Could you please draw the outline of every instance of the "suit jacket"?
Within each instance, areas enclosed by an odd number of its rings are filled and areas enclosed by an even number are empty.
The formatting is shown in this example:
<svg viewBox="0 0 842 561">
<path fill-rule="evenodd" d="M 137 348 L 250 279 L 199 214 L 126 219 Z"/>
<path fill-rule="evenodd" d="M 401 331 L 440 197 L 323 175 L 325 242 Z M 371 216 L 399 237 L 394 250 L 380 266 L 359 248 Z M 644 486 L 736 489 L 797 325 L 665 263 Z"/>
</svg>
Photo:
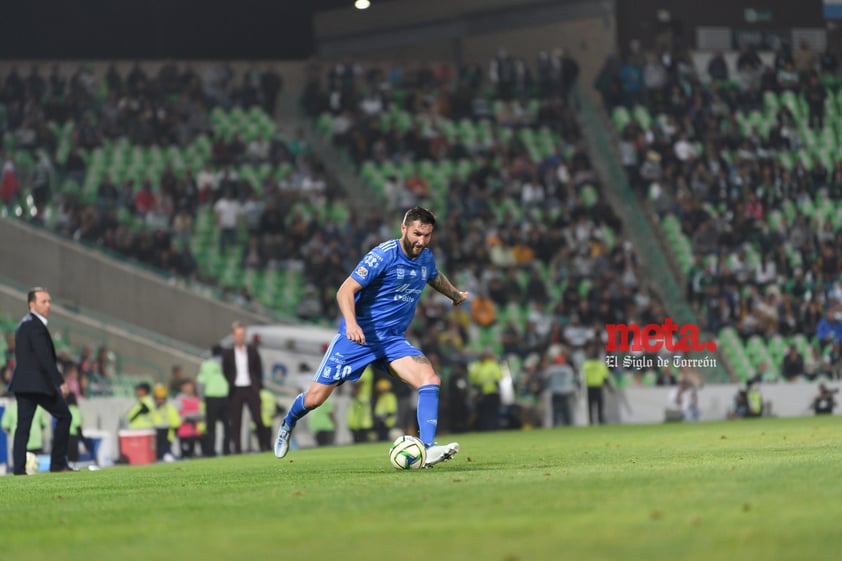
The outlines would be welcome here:
<svg viewBox="0 0 842 561">
<path fill-rule="evenodd" d="M 56 355 L 52 339 L 46 325 L 34 315 L 30 313 L 23 317 L 16 330 L 15 337 L 15 367 L 9 386 L 10 392 L 33 393 L 55 395 L 64 381 L 63 377 L 57 367 Z"/>
<path fill-rule="evenodd" d="M 263 370 L 262 361 L 259 353 L 255 347 L 251 345 L 246 345 L 248 362 L 248 368 L 251 381 L 251 388 L 256 392 L 262 389 L 262 380 Z M 222 369 L 229 385 L 229 396 L 235 388 L 236 370 L 236 363 L 234 350 L 232 346 L 223 350 L 222 357 Z"/>
</svg>

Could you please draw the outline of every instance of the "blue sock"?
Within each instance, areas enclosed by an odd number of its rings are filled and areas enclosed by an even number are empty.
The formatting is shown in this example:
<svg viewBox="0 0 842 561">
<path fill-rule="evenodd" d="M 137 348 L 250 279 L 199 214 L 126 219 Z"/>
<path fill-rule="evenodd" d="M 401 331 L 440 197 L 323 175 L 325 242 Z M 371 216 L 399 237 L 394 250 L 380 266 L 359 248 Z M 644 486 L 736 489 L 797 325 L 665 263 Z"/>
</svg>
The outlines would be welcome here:
<svg viewBox="0 0 842 561">
<path fill-rule="evenodd" d="M 420 431 L 420 438 L 425 445 L 429 446 L 433 444 L 436 434 L 438 414 L 439 392 L 439 386 L 432 384 L 421 386 L 418 390 L 417 418 Z"/>
<path fill-rule="evenodd" d="M 304 406 L 304 393 L 300 393 L 295 399 L 290 408 L 284 420 L 284 421 L 290 428 L 294 428 L 298 420 L 305 416 L 310 410 Z"/>
</svg>

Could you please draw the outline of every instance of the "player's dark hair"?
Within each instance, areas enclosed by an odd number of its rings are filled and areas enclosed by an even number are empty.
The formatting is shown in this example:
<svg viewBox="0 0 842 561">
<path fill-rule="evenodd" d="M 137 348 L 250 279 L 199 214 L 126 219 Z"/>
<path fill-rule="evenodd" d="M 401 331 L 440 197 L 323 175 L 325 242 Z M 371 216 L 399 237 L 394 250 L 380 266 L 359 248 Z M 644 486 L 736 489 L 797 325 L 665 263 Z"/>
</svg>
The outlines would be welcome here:
<svg viewBox="0 0 842 561">
<path fill-rule="evenodd" d="M 46 288 L 41 287 L 37 286 L 30 289 L 27 294 L 27 303 L 32 303 L 36 301 L 36 294 L 39 292 L 47 292 Z"/>
<path fill-rule="evenodd" d="M 408 210 L 405 215 L 403 221 L 403 225 L 408 225 L 414 221 L 418 221 L 423 224 L 427 224 L 435 226 L 436 220 L 435 215 L 428 209 L 421 207 L 415 207 Z"/>
</svg>

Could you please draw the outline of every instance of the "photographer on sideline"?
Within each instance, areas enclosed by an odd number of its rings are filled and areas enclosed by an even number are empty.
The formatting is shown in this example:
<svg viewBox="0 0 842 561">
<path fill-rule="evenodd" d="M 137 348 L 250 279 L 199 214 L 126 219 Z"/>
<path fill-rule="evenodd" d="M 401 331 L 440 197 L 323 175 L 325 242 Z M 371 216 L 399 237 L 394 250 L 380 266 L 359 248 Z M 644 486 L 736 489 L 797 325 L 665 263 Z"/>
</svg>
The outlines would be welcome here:
<svg viewBox="0 0 842 561">
<path fill-rule="evenodd" d="M 819 385 L 819 392 L 812 402 L 811 407 L 814 411 L 816 415 L 823 415 L 832 414 L 837 404 L 835 395 L 840 390 L 836 389 L 828 389 L 823 383 Z"/>
</svg>

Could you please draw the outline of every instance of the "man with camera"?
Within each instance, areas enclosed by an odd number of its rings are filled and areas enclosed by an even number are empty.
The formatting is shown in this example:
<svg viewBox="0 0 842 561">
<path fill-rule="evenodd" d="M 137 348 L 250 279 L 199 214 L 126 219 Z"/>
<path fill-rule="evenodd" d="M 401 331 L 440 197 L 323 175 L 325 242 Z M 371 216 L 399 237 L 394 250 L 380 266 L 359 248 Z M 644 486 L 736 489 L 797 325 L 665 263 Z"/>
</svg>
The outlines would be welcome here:
<svg viewBox="0 0 842 561">
<path fill-rule="evenodd" d="M 819 393 L 814 399 L 811 406 L 816 415 L 825 415 L 832 414 L 837 403 L 836 402 L 835 394 L 840 390 L 836 389 L 829 389 L 823 383 L 819 385 Z"/>
</svg>

